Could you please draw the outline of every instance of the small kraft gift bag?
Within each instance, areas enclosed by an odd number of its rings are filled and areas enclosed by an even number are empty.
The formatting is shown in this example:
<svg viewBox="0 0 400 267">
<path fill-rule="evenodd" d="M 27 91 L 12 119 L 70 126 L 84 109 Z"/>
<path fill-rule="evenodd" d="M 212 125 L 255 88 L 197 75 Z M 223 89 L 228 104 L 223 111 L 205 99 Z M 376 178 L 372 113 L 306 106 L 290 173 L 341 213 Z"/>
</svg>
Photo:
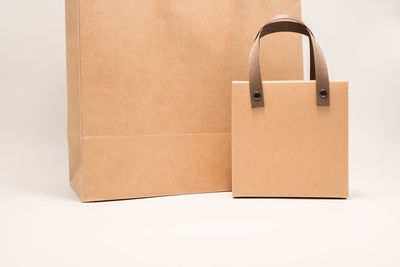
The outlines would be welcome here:
<svg viewBox="0 0 400 267">
<path fill-rule="evenodd" d="M 348 198 L 348 81 L 329 81 L 325 58 L 310 29 L 299 19 L 290 16 L 282 15 L 272 20 L 259 31 L 249 56 L 249 82 L 232 82 L 232 165 L 233 197 L 289 197 Z M 259 60 L 260 38 L 276 32 L 293 32 L 308 36 L 310 41 L 311 81 L 262 81 Z"/>
</svg>

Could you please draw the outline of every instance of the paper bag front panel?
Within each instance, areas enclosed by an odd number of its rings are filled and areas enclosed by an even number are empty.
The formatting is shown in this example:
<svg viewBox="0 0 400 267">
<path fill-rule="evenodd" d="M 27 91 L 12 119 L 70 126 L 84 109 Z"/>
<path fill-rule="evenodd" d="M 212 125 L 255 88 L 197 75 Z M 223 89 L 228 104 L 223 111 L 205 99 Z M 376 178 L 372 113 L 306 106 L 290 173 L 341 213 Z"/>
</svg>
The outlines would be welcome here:
<svg viewBox="0 0 400 267">
<path fill-rule="evenodd" d="M 327 107 L 317 107 L 315 96 L 315 81 L 308 81 L 276 82 L 263 82 L 265 101 L 265 107 L 252 109 L 250 101 L 248 82 L 233 82 L 232 97 L 232 172 L 233 193 L 234 197 L 322 197 L 347 198 L 348 194 L 348 113 L 347 82 L 331 82 L 331 105 Z"/>
<path fill-rule="evenodd" d="M 300 16 L 300 0 L 215 1 L 211 0 L 198 1 L 120 0 L 67 0 L 67 39 L 68 69 L 70 162 L 77 162 L 71 172 L 75 173 L 73 185 L 83 201 L 115 199 L 202 192 L 229 191 L 231 187 L 230 165 L 231 161 L 230 146 L 231 118 L 230 103 L 232 79 L 247 79 L 247 55 L 257 30 L 269 18 L 282 12 Z M 264 44 L 275 53 L 265 53 L 264 59 L 271 63 L 264 69 L 269 79 L 299 79 L 303 76 L 301 37 L 291 34 L 281 34 L 273 37 Z M 168 164 L 149 159 L 151 154 L 160 159 L 169 154 Z M 146 146 L 137 143 L 145 135 Z M 198 144 L 202 144 L 203 151 L 198 151 Z M 193 159 L 200 161 L 194 165 Z M 118 172 L 114 164 L 120 167 Z M 105 170 L 100 176 L 99 170 Z"/>
</svg>

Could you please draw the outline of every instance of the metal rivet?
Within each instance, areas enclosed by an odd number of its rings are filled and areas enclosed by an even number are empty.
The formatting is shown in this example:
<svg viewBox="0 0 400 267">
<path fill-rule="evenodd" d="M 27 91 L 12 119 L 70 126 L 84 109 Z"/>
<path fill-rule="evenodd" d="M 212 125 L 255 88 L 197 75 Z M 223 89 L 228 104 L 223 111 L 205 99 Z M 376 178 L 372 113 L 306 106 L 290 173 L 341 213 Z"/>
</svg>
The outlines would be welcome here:
<svg viewBox="0 0 400 267">
<path fill-rule="evenodd" d="M 255 101 L 260 101 L 261 100 L 261 96 L 262 96 L 260 92 L 255 92 L 253 96 Z"/>
<path fill-rule="evenodd" d="M 328 97 L 328 91 L 325 89 L 321 89 L 319 92 L 319 94 L 321 98 L 325 98 Z"/>
</svg>

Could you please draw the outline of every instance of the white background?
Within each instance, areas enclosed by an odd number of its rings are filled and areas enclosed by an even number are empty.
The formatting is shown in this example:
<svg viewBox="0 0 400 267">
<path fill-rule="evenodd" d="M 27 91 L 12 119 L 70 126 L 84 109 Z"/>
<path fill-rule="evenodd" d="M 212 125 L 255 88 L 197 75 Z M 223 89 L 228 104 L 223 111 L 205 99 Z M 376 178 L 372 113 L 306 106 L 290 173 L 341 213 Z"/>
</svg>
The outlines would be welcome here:
<svg viewBox="0 0 400 267">
<path fill-rule="evenodd" d="M 331 79 L 350 80 L 350 198 L 345 200 L 279 199 L 232 199 L 230 193 L 195 195 L 83 204 L 69 186 L 66 131 L 66 91 L 64 2 L 60 0 L 0 0 L 0 262 L 0 266 L 41 266 L 259 266 L 400 266 L 400 46 L 400 0 L 303 0 L 303 17 L 314 32 L 326 55 Z"/>
</svg>

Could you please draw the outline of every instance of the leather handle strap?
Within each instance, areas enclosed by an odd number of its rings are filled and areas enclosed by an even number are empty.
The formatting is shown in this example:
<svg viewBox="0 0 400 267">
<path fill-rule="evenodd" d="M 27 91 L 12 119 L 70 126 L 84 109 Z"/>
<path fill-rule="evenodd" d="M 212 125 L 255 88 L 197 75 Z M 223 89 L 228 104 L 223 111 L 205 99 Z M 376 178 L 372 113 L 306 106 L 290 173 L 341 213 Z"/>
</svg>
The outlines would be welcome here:
<svg viewBox="0 0 400 267">
<path fill-rule="evenodd" d="M 303 34 L 309 37 L 311 51 L 310 56 L 311 63 L 310 66 L 311 69 L 310 74 L 312 80 L 316 79 L 316 97 L 318 106 L 329 106 L 330 102 L 329 85 L 329 78 L 325 58 L 321 49 L 314 37 L 313 33 L 309 29 L 301 20 L 291 16 L 285 15 L 281 15 L 274 18 L 267 24 L 263 26 L 257 35 L 249 56 L 249 79 L 250 89 L 252 108 L 264 107 L 264 94 L 263 90 L 259 59 L 260 41 L 261 38 L 269 34 L 279 32 L 291 32 Z"/>
<path fill-rule="evenodd" d="M 315 65 L 312 40 L 311 38 L 307 38 L 309 39 L 309 45 L 310 53 L 309 51 L 310 59 L 310 80 L 315 80 Z M 283 20 L 290 20 L 296 22 L 297 22 L 306 26 L 302 20 L 294 16 L 289 15 L 285 14 L 280 14 L 282 15 L 278 15 L 272 18 L 269 23 L 276 21 Z M 314 36 L 314 35 L 308 27 L 309 32 Z M 262 30 L 261 28 L 260 32 Z"/>
</svg>

